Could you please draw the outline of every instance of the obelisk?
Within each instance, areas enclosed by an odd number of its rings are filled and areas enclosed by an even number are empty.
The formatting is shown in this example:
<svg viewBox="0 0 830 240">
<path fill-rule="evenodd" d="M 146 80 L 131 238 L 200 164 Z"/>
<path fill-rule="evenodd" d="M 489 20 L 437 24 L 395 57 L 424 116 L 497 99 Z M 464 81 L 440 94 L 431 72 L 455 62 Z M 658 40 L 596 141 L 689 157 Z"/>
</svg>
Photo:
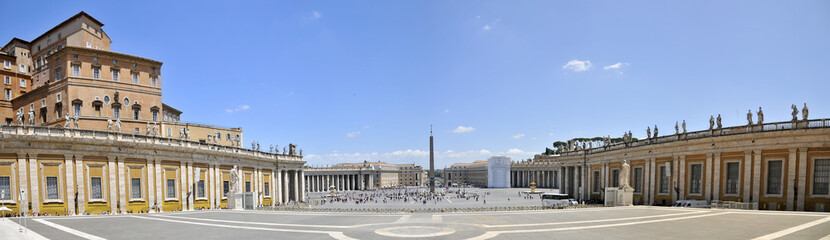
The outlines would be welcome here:
<svg viewBox="0 0 830 240">
<path fill-rule="evenodd" d="M 432 126 L 430 126 L 430 141 L 429 145 L 430 151 L 430 160 L 429 158 L 430 168 L 429 179 L 430 193 L 433 194 L 435 193 L 435 179 L 434 158 L 433 139 L 432 130 Z"/>
</svg>

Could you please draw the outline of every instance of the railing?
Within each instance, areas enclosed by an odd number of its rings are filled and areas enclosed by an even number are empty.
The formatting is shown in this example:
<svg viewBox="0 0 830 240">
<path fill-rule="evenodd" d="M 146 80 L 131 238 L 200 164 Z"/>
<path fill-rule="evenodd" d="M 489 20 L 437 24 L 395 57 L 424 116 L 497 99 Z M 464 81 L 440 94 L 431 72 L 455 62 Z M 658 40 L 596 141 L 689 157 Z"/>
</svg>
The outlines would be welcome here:
<svg viewBox="0 0 830 240">
<path fill-rule="evenodd" d="M 12 125 L 4 125 L 0 127 L 0 135 L 30 135 L 60 137 L 118 141 L 141 142 L 192 148 L 207 150 L 212 150 L 237 154 L 241 154 L 256 157 L 270 158 L 277 159 L 279 156 L 297 158 L 288 160 L 302 160 L 302 156 L 298 155 L 279 154 L 269 153 L 241 148 L 214 144 L 197 142 L 183 139 L 179 139 L 159 137 L 137 134 L 131 134 L 114 132 L 100 131 L 81 129 L 73 129 L 58 127 L 30 126 Z"/>
<path fill-rule="evenodd" d="M 595 153 L 627 148 L 643 146 L 652 144 L 673 142 L 678 141 L 730 135 L 741 134 L 764 132 L 792 130 L 814 128 L 830 128 L 830 119 L 815 119 L 811 120 L 805 120 L 765 123 L 761 125 L 756 124 L 715 129 L 660 136 L 655 138 L 645 139 L 641 139 L 637 141 L 633 141 L 628 143 L 620 142 L 609 145 L 570 151 L 565 152 L 560 154 L 560 156 L 573 156 L 591 153 Z"/>
</svg>

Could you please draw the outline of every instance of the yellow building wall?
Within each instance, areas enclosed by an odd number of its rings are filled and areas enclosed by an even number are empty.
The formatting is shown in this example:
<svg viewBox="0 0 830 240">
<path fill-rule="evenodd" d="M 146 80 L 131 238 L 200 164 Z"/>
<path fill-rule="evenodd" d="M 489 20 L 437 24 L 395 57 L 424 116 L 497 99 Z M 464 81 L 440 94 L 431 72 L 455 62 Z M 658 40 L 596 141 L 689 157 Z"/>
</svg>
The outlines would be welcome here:
<svg viewBox="0 0 830 240">
<path fill-rule="evenodd" d="M 109 192 L 109 185 L 108 174 L 106 174 L 107 164 L 106 162 L 85 161 L 84 164 L 88 166 L 88 170 L 85 169 L 86 174 L 85 179 L 86 183 L 83 184 L 86 202 L 85 207 L 85 212 L 92 214 L 99 214 L 103 212 L 108 212 L 110 211 L 108 190 Z M 90 187 L 92 177 L 101 177 L 101 185 L 103 202 L 99 201 L 93 201 L 89 198 L 91 197 Z M 97 167 L 89 166 L 90 165 L 95 165 L 100 163 L 104 166 Z"/>
<path fill-rule="evenodd" d="M 163 165 L 162 164 L 164 175 L 165 173 L 162 184 L 163 191 L 162 192 L 162 199 L 164 199 L 163 208 L 164 212 L 171 211 L 182 211 L 181 198 L 182 198 L 180 188 L 180 170 L 178 165 L 167 164 Z M 175 180 L 174 189 L 175 187 L 175 198 L 167 198 L 167 193 L 168 189 L 167 182 L 170 178 L 171 179 Z"/>
<path fill-rule="evenodd" d="M 232 169 L 223 169 L 219 172 L 221 172 L 220 177 L 222 177 L 218 180 L 218 184 L 217 188 L 221 190 L 219 191 L 220 195 L 219 198 L 223 200 L 220 201 L 220 207 L 222 208 L 226 208 L 227 206 L 227 198 L 223 195 L 225 191 L 223 182 L 231 178 L 230 177 L 229 171 Z"/>
<path fill-rule="evenodd" d="M 16 175 L 14 171 L 18 165 L 16 161 L 18 161 L 12 156 L 0 158 L 0 177 L 9 177 L 10 190 L 19 189 L 19 180 L 15 179 Z M 3 203 L 3 205 L 11 209 L 14 212 L 3 212 L 0 216 L 7 216 L 19 213 L 19 206 L 16 200 L 18 194 L 14 194 L 11 192 L 6 192 L 4 196 L 8 198 L 15 203 Z"/>
<path fill-rule="evenodd" d="M 210 191 L 208 182 L 207 181 L 207 171 L 199 171 L 198 176 L 194 174 L 195 181 L 198 188 L 198 181 L 204 181 L 204 199 L 198 198 L 198 195 L 195 195 L 194 205 L 194 209 L 200 208 L 204 208 L 206 209 L 210 208 L 210 202 L 209 195 L 210 197 L 209 191 Z M 206 170 L 208 166 L 199 166 L 201 169 Z M 198 194 L 198 192 L 194 192 L 194 194 Z"/>
<path fill-rule="evenodd" d="M 39 214 L 64 215 L 67 213 L 65 194 L 64 174 L 62 170 L 63 162 L 59 160 L 39 160 L 38 161 L 39 168 L 37 177 L 38 181 L 38 195 L 40 207 Z M 58 199 L 51 199 L 48 201 L 61 201 L 59 202 L 45 203 L 47 196 L 47 188 L 46 177 L 57 177 L 58 181 L 57 183 L 58 195 Z"/>
<path fill-rule="evenodd" d="M 128 178 L 125 178 L 125 190 L 128 202 L 127 204 L 126 211 L 134 213 L 146 212 L 149 206 L 147 202 L 148 197 L 147 194 L 147 187 L 148 181 L 146 181 L 146 173 L 147 169 L 146 163 L 142 165 L 136 164 L 128 164 L 127 168 L 128 174 Z M 141 183 L 141 200 L 131 200 L 132 196 L 132 178 L 138 178 Z"/>
<path fill-rule="evenodd" d="M 733 152 L 731 153 L 722 153 L 721 159 L 720 174 L 720 188 L 719 199 L 722 201 L 742 201 L 743 195 L 743 191 L 744 187 L 751 187 L 751 185 L 747 186 L 743 186 L 744 177 L 747 177 L 749 173 L 745 173 L 744 168 L 744 164 L 748 164 L 744 159 L 744 152 Z M 727 175 L 728 171 L 727 167 L 727 163 L 732 161 L 736 161 L 740 162 L 739 168 L 740 175 L 739 173 L 738 185 L 741 186 L 738 190 L 737 196 L 725 196 L 727 184 Z"/>
<path fill-rule="evenodd" d="M 672 175 L 669 180 L 668 194 L 663 195 L 659 193 L 660 187 L 660 174 L 658 171 L 660 170 L 660 166 L 672 161 L 673 159 L 670 157 L 666 158 L 659 158 L 654 161 L 656 162 L 655 166 L 654 193 L 653 191 L 654 197 L 654 201 L 656 204 L 671 205 L 672 203 L 672 197 L 674 194 L 674 189 L 672 185 L 672 180 L 671 180 L 674 176 L 674 171 L 672 171 Z M 671 164 L 672 169 L 676 168 L 675 164 Z"/>
<path fill-rule="evenodd" d="M 817 208 L 816 204 L 823 204 L 824 208 L 824 212 L 830 211 L 830 198 L 818 197 L 811 197 L 812 191 L 814 168 L 814 158 L 826 159 L 830 157 L 830 148 L 809 148 L 807 155 L 807 175 L 806 186 L 805 184 L 806 189 L 803 190 L 799 189 L 799 191 L 807 191 L 806 196 L 804 208 L 805 211 L 820 211 L 821 209 Z M 799 156 L 803 153 L 799 153 Z"/>
</svg>

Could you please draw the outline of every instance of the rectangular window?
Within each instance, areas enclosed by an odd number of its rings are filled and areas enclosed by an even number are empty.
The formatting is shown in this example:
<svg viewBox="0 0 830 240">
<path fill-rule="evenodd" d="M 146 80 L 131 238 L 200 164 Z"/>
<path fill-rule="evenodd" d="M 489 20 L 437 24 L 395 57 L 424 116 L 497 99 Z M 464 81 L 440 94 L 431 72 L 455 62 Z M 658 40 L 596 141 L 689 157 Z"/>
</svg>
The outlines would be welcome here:
<svg viewBox="0 0 830 240">
<path fill-rule="evenodd" d="M 20 66 L 19 64 L 19 71 L 23 73 L 26 73 L 27 71 L 27 69 L 25 65 L 21 64 Z"/>
<path fill-rule="evenodd" d="M 151 77 L 151 86 L 155 87 L 157 83 L 157 77 Z"/>
<path fill-rule="evenodd" d="M 119 71 L 117 70 L 112 70 L 112 80 L 114 81 L 118 81 Z"/>
<path fill-rule="evenodd" d="M 57 81 L 61 79 L 62 77 L 60 69 L 56 69 L 55 72 L 55 81 Z"/>
<path fill-rule="evenodd" d="M 728 194 L 738 194 L 738 190 L 739 172 L 740 163 L 738 162 L 730 162 L 728 163 L 727 164 L 727 174 L 726 189 L 725 193 Z"/>
<path fill-rule="evenodd" d="M 58 177 L 46 177 L 47 197 L 46 199 L 59 199 L 59 190 Z"/>
<path fill-rule="evenodd" d="M 4 193 L 0 195 L 0 200 L 11 200 L 11 188 L 10 177 L 8 176 L 4 176 L 0 177 L 0 193 Z"/>
<path fill-rule="evenodd" d="M 816 159 L 814 163 L 815 163 L 813 177 L 813 195 L 828 195 L 830 192 L 830 159 Z"/>
<path fill-rule="evenodd" d="M 113 108 L 114 118 L 117 119 L 120 117 L 120 108 Z"/>
<path fill-rule="evenodd" d="M 270 196 L 270 193 L 269 182 L 264 182 L 264 196 Z"/>
<path fill-rule="evenodd" d="M 593 174 L 593 192 L 599 193 L 600 191 L 601 193 L 601 185 L 600 172 L 598 171 L 594 171 Z"/>
<path fill-rule="evenodd" d="M 7 76 L 4 76 L 4 84 L 9 85 L 11 85 L 11 77 Z"/>
<path fill-rule="evenodd" d="M 11 62 L 7 60 L 4 60 L 4 68 L 6 69 L 10 69 L 11 67 Z"/>
<path fill-rule="evenodd" d="M 76 65 L 74 65 L 72 66 L 73 72 L 73 76 L 77 76 L 75 77 L 79 76 L 79 70 L 80 66 Z"/>
<path fill-rule="evenodd" d="M 766 194 L 781 194 L 782 167 L 782 163 L 781 159 L 776 161 L 770 161 L 768 162 L 767 184 L 766 182 L 767 189 Z"/>
<path fill-rule="evenodd" d="M 229 185 L 229 181 L 225 180 L 224 182 L 223 180 L 223 196 L 227 197 L 227 195 L 229 191 L 230 186 Z"/>
<path fill-rule="evenodd" d="M 97 79 L 100 78 L 100 68 L 93 68 L 93 78 Z"/>
<path fill-rule="evenodd" d="M 78 116 L 80 115 L 80 104 L 73 104 L 74 112 L 75 115 Z"/>
<path fill-rule="evenodd" d="M 175 198 L 176 196 L 176 186 L 175 188 L 176 183 L 175 179 L 167 179 L 167 194 L 166 198 Z"/>
<path fill-rule="evenodd" d="M 641 193 L 642 191 L 643 177 L 643 168 L 641 168 L 637 167 L 639 168 L 634 168 L 633 184 L 635 185 L 631 186 L 634 188 L 636 193 Z"/>
<path fill-rule="evenodd" d="M 700 194 L 702 190 L 701 191 L 702 185 L 701 181 L 702 179 L 702 164 L 694 164 L 692 165 L 691 166 L 691 171 L 690 188 L 689 192 L 693 194 Z"/>
<path fill-rule="evenodd" d="M 134 113 L 133 111 L 134 115 L 134 119 L 137 120 L 139 119 L 139 110 L 137 109 L 133 109 Z"/>
<path fill-rule="evenodd" d="M 138 127 L 136 127 L 135 130 L 135 134 L 139 134 L 140 132 Z"/>
<path fill-rule="evenodd" d="M 62 107 L 58 107 L 60 108 L 56 108 L 56 110 L 57 118 L 61 118 L 63 117 L 62 112 Z"/>
<path fill-rule="evenodd" d="M 251 183 L 250 181 L 246 181 L 245 184 L 245 192 L 251 192 Z"/>
<path fill-rule="evenodd" d="M 659 185 L 659 193 L 669 193 L 669 177 L 666 173 L 666 166 L 660 166 L 659 169 L 659 174 L 660 178 Z"/>
<path fill-rule="evenodd" d="M 619 187 L 619 169 L 614 169 L 613 171 L 612 169 L 611 183 L 611 187 Z"/>
<path fill-rule="evenodd" d="M 152 121 L 155 121 L 153 122 L 157 121 L 158 113 L 158 111 L 152 111 Z"/>
<path fill-rule="evenodd" d="M 139 199 L 142 198 L 141 183 L 141 178 L 131 178 L 131 190 L 130 188 L 131 194 L 131 198 L 135 199 Z"/>
<path fill-rule="evenodd" d="M 132 76 L 132 83 L 134 84 L 138 84 L 138 75 L 137 73 L 133 73 Z"/>
<path fill-rule="evenodd" d="M 10 89 L 5 89 L 5 100 L 10 101 L 12 98 L 12 90 Z"/>
<path fill-rule="evenodd" d="M 103 198 L 102 189 L 102 184 L 101 177 L 91 177 L 90 180 L 90 195 L 92 199 L 101 199 Z"/>
<path fill-rule="evenodd" d="M 199 180 L 197 184 L 197 197 L 202 198 L 206 197 L 205 196 L 205 189 L 204 180 Z"/>
</svg>

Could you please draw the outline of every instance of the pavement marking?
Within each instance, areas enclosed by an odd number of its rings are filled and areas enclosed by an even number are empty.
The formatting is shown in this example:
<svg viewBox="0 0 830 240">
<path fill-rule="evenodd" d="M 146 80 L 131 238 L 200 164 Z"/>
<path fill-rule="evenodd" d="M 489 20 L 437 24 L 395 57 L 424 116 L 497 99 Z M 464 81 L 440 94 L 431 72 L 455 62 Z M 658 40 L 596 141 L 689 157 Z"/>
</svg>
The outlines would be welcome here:
<svg viewBox="0 0 830 240">
<path fill-rule="evenodd" d="M 257 210 L 251 211 L 245 211 L 223 210 L 218 210 L 213 212 L 239 213 L 250 214 L 275 215 L 289 215 L 312 216 L 334 216 L 345 215 L 349 217 L 356 216 L 362 216 L 385 217 L 395 217 L 404 215 L 404 213 L 397 212 L 397 213 L 380 214 L 374 213 L 348 212 L 321 212 L 313 213 L 305 212 L 283 211 L 270 211 L 266 210 L 262 211 Z"/>
<path fill-rule="evenodd" d="M 27 228 L 21 226 L 16 222 L 12 221 L 11 218 L 0 218 L 0 236 L 2 236 L 4 240 L 15 240 L 19 239 L 32 240 L 48 240 L 48 239 L 37 233 Z"/>
<path fill-rule="evenodd" d="M 245 221 L 223 220 L 216 219 L 196 218 L 176 216 L 159 216 L 157 217 L 172 218 L 192 220 L 202 221 L 219 222 L 229 223 L 248 224 L 258 225 L 277 226 L 286 226 L 299 227 L 320 228 L 348 228 L 352 226 L 323 225 L 299 224 L 272 223 L 258 222 Z"/>
<path fill-rule="evenodd" d="M 451 204 L 453 203 L 449 198 L 445 199 Z"/>
<path fill-rule="evenodd" d="M 402 223 L 408 221 L 411 217 L 411 215 L 405 215 L 403 216 L 396 221 L 395 223 Z"/>
<path fill-rule="evenodd" d="M 587 223 L 604 222 L 617 221 L 632 220 L 652 218 L 665 217 L 683 215 L 691 214 L 696 213 L 701 213 L 705 211 L 699 211 L 697 212 L 692 212 L 674 213 L 668 214 L 647 216 L 633 217 L 624 218 L 606 219 L 587 220 L 566 222 L 551 222 L 543 223 L 521 224 L 495 225 L 482 225 L 483 227 L 488 228 L 516 227 L 542 226 L 547 225 L 561 225 L 572 224 Z"/>
<path fill-rule="evenodd" d="M 333 233 L 329 233 L 329 236 L 337 240 L 357 240 L 359 239 L 352 238 L 347 236 L 341 232 L 331 232 Z"/>
<path fill-rule="evenodd" d="M 729 214 L 729 212 L 723 212 L 719 213 L 715 213 L 682 217 L 673 218 L 667 219 L 661 219 L 642 221 L 610 224 L 600 225 L 586 226 L 572 227 L 554 228 L 540 229 L 518 230 L 500 231 L 489 231 L 482 235 L 468 239 L 471 240 L 482 240 L 492 238 L 505 233 L 519 233 L 542 232 L 551 232 L 560 231 L 577 230 L 590 229 L 611 227 L 626 226 L 631 225 L 651 223 L 658 222 L 663 222 L 696 218 L 714 216 L 720 215 Z"/>
<path fill-rule="evenodd" d="M 268 231 L 285 232 L 313 233 L 326 234 L 342 234 L 342 232 L 328 231 L 306 230 L 291 229 L 273 228 L 256 227 L 246 226 L 238 226 L 219 224 L 205 223 L 185 221 L 169 219 L 161 218 L 148 217 L 138 216 L 133 216 L 131 217 L 142 219 L 171 222 L 187 224 L 207 226 L 219 227 L 240 229 Z"/>
<path fill-rule="evenodd" d="M 820 240 L 830 240 L 830 234 L 827 235 L 819 239 Z"/>
<path fill-rule="evenodd" d="M 433 215 L 432 218 L 432 222 L 435 223 L 441 223 L 442 221 L 442 215 Z"/>
<path fill-rule="evenodd" d="M 449 228 L 443 227 L 421 226 L 406 226 L 402 227 L 391 227 L 380 229 L 374 231 L 375 233 L 380 235 L 392 237 L 409 238 L 421 238 L 442 236 L 451 234 L 456 232 L 456 230 Z M 403 231 L 403 232 L 410 231 L 418 231 L 422 232 L 427 231 L 432 231 L 427 233 L 395 233 Z"/>
<path fill-rule="evenodd" d="M 803 230 L 810 227 L 830 221 L 830 217 L 826 217 L 821 219 L 820 219 L 803 224 L 789 228 L 776 232 L 759 237 L 753 240 L 762 240 L 775 239 L 795 232 Z"/>
<path fill-rule="evenodd" d="M 35 221 L 48 226 L 55 228 L 74 235 L 81 237 L 81 238 L 97 240 L 106 240 L 103 238 L 99 237 L 89 234 L 70 228 L 44 220 L 45 219 L 32 219 Z"/>
</svg>

